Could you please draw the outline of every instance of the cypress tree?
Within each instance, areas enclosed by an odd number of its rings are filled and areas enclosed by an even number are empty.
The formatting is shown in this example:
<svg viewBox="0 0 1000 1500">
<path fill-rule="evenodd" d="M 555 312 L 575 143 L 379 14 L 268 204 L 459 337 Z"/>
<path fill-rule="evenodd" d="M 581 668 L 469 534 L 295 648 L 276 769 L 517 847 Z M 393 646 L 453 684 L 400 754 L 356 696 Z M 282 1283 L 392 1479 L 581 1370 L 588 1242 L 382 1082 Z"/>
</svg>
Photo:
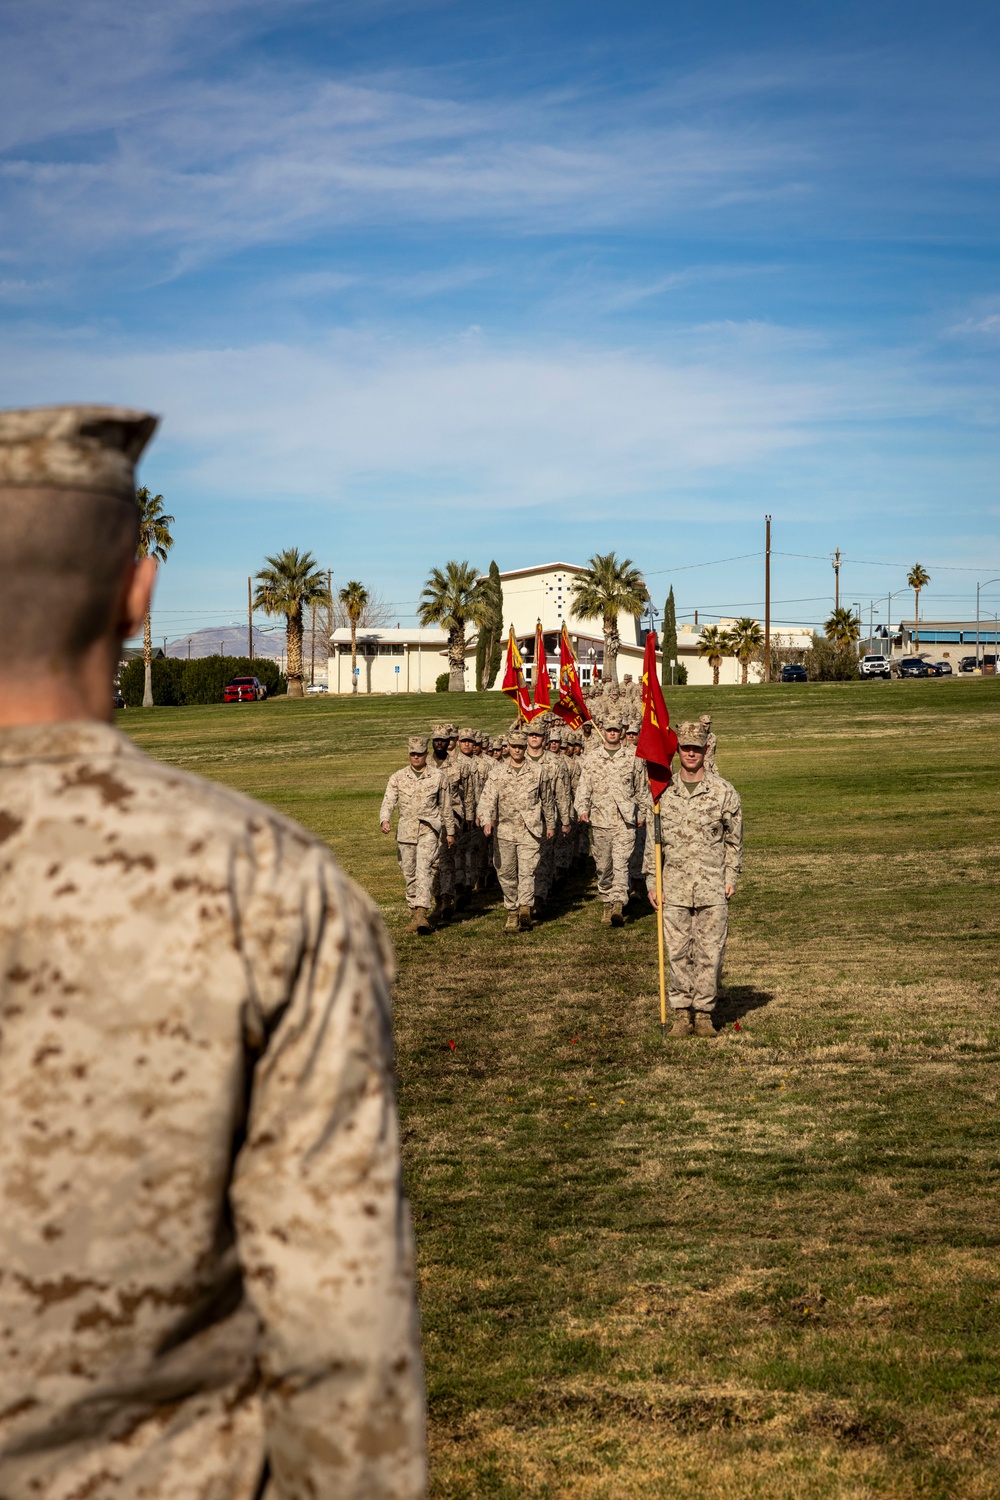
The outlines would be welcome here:
<svg viewBox="0 0 1000 1500">
<path fill-rule="evenodd" d="M 500 574 L 496 562 L 492 560 L 489 570 L 486 591 L 490 606 L 489 615 L 480 630 L 477 642 L 476 663 L 476 684 L 479 691 L 493 687 L 502 659 L 503 611 L 503 598 Z"/>
<path fill-rule="evenodd" d="M 678 652 L 676 619 L 674 595 L 671 585 L 664 609 L 661 639 L 661 681 L 664 688 L 671 687 L 671 661 L 677 659 Z M 679 679 L 675 671 L 675 682 Z"/>
</svg>

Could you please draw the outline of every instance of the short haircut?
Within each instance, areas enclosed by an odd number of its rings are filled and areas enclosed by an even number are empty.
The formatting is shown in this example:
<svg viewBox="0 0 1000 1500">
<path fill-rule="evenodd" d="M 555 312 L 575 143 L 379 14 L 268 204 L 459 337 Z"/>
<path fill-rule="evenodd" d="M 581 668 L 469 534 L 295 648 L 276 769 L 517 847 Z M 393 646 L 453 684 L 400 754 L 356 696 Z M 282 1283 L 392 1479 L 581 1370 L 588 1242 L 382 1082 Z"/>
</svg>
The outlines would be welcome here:
<svg viewBox="0 0 1000 1500">
<path fill-rule="evenodd" d="M 128 562 L 134 557 L 138 535 L 138 509 L 119 496 L 55 488 L 0 487 L 0 631 L 7 668 L 57 669 L 60 665 L 74 662 L 111 629 Z"/>
</svg>

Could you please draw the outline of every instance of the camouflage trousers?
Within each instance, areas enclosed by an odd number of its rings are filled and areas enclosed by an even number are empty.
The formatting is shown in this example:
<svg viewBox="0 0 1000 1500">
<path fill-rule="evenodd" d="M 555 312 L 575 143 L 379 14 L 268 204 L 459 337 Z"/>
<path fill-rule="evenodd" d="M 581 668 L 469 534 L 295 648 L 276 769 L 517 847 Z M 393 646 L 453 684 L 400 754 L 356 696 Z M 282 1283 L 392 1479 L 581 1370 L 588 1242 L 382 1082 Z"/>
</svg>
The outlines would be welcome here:
<svg viewBox="0 0 1000 1500">
<path fill-rule="evenodd" d="M 458 836 L 454 847 L 455 885 L 471 887 L 477 878 L 475 867 L 477 850 L 477 845 L 481 840 L 481 830 L 471 821 Z"/>
<path fill-rule="evenodd" d="M 545 838 L 541 840 L 535 880 L 535 896 L 532 904 L 540 903 L 547 898 L 552 888 L 555 866 L 555 843 L 559 836 L 558 830 L 552 839 Z"/>
<path fill-rule="evenodd" d="M 622 821 L 610 827 L 592 827 L 591 832 L 593 852 L 597 874 L 598 891 L 603 902 L 627 902 L 629 895 L 629 862 L 634 846 L 636 830 Z"/>
<path fill-rule="evenodd" d="M 664 904 L 662 917 L 666 950 L 669 958 L 669 1004 L 672 1009 L 691 1009 L 711 1013 L 716 1001 L 728 933 L 728 906 L 724 904 L 700 907 L 687 907 Z"/>
<path fill-rule="evenodd" d="M 646 843 L 647 829 L 645 824 L 636 828 L 636 834 L 633 851 L 629 860 L 628 873 L 630 888 L 640 884 L 645 889 L 645 882 L 643 876 L 645 847 Z"/>
<path fill-rule="evenodd" d="M 421 908 L 431 910 L 435 905 L 434 888 L 439 860 L 439 836 L 429 829 L 420 836 L 416 843 L 397 843 L 397 854 L 405 882 L 407 903 L 410 909 Z"/>
<path fill-rule="evenodd" d="M 576 852 L 577 840 L 577 828 L 571 825 L 569 834 L 563 834 L 561 828 L 556 831 L 554 857 L 556 874 L 561 875 L 569 871 Z"/>
<path fill-rule="evenodd" d="M 438 888 L 442 903 L 452 901 L 455 895 L 456 879 L 456 856 L 459 834 L 456 834 L 456 844 L 449 848 L 446 835 L 443 828 L 439 837 L 438 854 Z"/>
<path fill-rule="evenodd" d="M 497 838 L 494 861 L 503 895 L 504 905 L 507 910 L 515 910 L 522 906 L 533 907 L 536 897 L 536 876 L 539 860 L 540 842 L 518 843 Z"/>
</svg>

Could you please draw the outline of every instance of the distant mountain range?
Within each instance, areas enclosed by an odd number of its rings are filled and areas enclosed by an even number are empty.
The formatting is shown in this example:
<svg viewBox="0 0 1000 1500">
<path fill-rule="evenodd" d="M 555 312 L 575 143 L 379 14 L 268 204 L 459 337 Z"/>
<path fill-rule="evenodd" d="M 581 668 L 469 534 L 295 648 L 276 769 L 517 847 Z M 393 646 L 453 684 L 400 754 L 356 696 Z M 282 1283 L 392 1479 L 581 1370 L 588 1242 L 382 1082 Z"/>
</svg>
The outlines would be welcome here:
<svg viewBox="0 0 1000 1500">
<path fill-rule="evenodd" d="M 166 652 L 167 657 L 186 658 L 201 658 L 217 654 L 233 657 L 245 657 L 248 653 L 247 627 L 221 626 L 202 629 L 168 642 Z M 265 633 L 255 628 L 253 634 L 254 656 L 278 660 L 285 650 L 285 634 L 277 631 Z M 304 644 L 307 654 L 310 643 L 307 637 Z M 317 640 L 317 659 L 320 655 L 319 644 Z"/>
</svg>

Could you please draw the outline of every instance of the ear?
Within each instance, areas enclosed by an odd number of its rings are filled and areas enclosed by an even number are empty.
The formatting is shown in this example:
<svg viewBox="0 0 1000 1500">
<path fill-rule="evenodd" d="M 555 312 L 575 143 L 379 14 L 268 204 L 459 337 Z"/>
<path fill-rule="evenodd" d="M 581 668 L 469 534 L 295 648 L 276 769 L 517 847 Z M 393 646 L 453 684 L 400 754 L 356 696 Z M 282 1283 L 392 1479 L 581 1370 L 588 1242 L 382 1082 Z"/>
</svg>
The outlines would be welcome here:
<svg viewBox="0 0 1000 1500">
<path fill-rule="evenodd" d="M 149 557 L 135 560 L 124 591 L 119 629 L 122 638 L 126 639 L 138 633 L 141 628 L 151 601 L 157 570 L 156 560 Z"/>
</svg>

